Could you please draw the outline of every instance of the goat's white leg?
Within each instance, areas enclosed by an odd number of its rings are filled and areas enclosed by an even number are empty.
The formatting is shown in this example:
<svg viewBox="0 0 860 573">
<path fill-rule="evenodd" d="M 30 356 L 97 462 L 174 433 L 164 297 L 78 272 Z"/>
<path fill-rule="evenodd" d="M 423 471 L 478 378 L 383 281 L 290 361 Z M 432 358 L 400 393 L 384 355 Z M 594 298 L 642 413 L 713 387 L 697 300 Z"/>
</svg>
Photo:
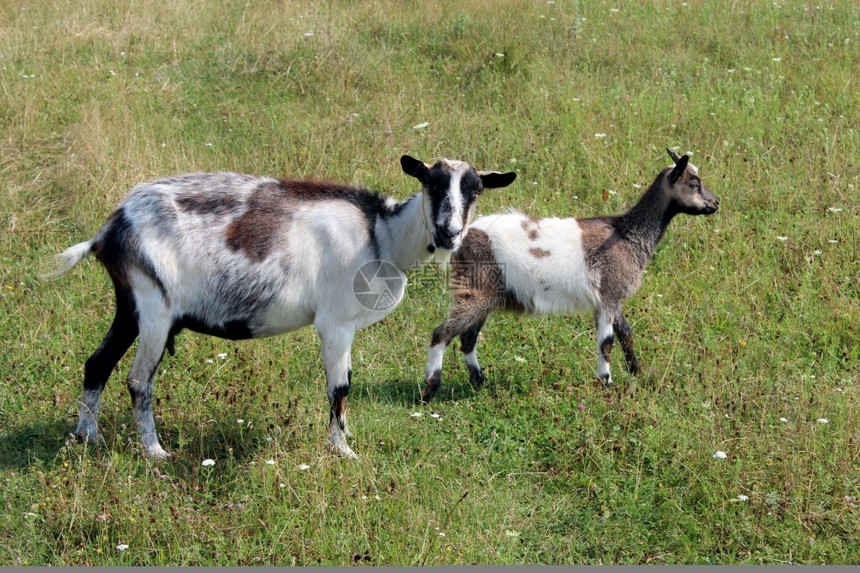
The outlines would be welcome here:
<svg viewBox="0 0 860 573">
<path fill-rule="evenodd" d="M 321 339 L 322 357 L 326 374 L 328 395 L 330 403 L 329 444 L 332 450 L 353 459 L 358 459 L 356 455 L 346 442 L 346 425 L 345 418 L 347 406 L 347 399 L 350 382 L 350 348 L 354 335 L 354 331 L 351 327 L 319 329 Z"/>
<path fill-rule="evenodd" d="M 165 312 L 156 314 L 154 312 L 145 316 L 144 321 L 140 326 L 140 342 L 127 381 L 127 386 L 132 399 L 134 420 L 147 456 L 153 459 L 162 459 L 170 456 L 160 445 L 155 428 L 152 407 L 152 392 L 155 375 L 164 352 L 170 327 L 170 319 Z"/>
<path fill-rule="evenodd" d="M 97 349 L 85 364 L 84 390 L 82 396 L 78 422 L 74 434 L 83 440 L 96 441 L 100 439 L 97 425 L 98 409 L 103 389 L 113 369 L 133 342 L 138 333 L 136 321 L 126 298 L 118 296 L 116 314 L 112 325 Z"/>
<path fill-rule="evenodd" d="M 598 350 L 598 357 L 597 376 L 604 384 L 608 385 L 613 383 L 610 371 L 610 355 L 614 340 L 613 321 L 611 314 L 603 310 L 596 312 L 596 323 Z"/>
<path fill-rule="evenodd" d="M 434 342 L 428 352 L 428 359 L 425 374 L 425 388 L 422 394 L 422 402 L 427 403 L 432 399 L 432 397 L 441 385 L 442 370 L 444 355 L 450 340 L 436 342 L 434 337 Z"/>
</svg>

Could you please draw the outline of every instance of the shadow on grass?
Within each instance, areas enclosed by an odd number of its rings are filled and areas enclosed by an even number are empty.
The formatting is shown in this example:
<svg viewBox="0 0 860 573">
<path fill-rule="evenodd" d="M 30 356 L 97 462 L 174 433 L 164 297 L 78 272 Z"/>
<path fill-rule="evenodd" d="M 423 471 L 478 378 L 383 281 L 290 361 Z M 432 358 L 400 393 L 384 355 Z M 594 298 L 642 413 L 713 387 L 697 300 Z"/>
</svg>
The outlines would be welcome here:
<svg viewBox="0 0 860 573">
<path fill-rule="evenodd" d="M 109 455 L 114 452 L 144 457 L 136 432 L 125 429 L 115 431 L 117 424 L 110 416 L 105 416 L 100 427 L 104 441 L 85 444 L 72 436 L 75 424 L 59 419 L 14 427 L 9 431 L 0 435 L 0 470 L 23 470 L 34 464 L 51 466 L 66 444 L 81 451 L 85 448 L 96 455 Z M 160 441 L 165 449 L 172 454 L 171 461 L 184 463 L 188 459 L 199 461 L 206 458 L 221 459 L 231 458 L 241 463 L 255 458 L 266 444 L 267 429 L 245 428 L 225 420 L 215 423 L 201 423 L 186 421 L 182 427 L 163 425 L 159 430 Z M 281 439 L 290 440 L 302 435 L 301 429 L 288 426 L 280 429 Z"/>
<path fill-rule="evenodd" d="M 356 384 L 355 392 L 350 394 L 350 400 L 355 395 L 356 400 L 373 400 L 382 403 L 412 407 L 421 406 L 421 397 L 424 387 L 424 381 L 394 379 L 377 382 L 368 382 L 360 386 Z M 476 388 L 469 383 L 468 378 L 460 380 L 455 378 L 445 382 L 437 391 L 430 403 L 456 400 L 468 400 L 483 392 L 491 391 L 485 386 Z"/>
<path fill-rule="evenodd" d="M 0 435 L 0 469 L 23 469 L 29 467 L 35 460 L 44 463 L 48 463 L 56 458 L 57 454 L 65 443 L 73 429 L 74 425 L 60 419 L 14 427 L 9 431 Z"/>
</svg>

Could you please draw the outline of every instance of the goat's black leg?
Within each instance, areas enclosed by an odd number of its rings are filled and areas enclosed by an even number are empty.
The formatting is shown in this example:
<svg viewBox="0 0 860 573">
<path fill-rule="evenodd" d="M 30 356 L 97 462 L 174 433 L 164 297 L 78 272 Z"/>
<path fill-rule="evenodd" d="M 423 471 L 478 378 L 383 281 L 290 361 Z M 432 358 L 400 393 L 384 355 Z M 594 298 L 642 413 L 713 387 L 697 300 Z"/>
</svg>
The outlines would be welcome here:
<svg viewBox="0 0 860 573">
<path fill-rule="evenodd" d="M 633 333 L 632 329 L 625 319 L 623 315 L 619 315 L 613 325 L 613 329 L 621 344 L 628 372 L 634 375 L 638 374 L 640 370 L 639 364 L 634 352 L 633 345 Z"/>
<path fill-rule="evenodd" d="M 484 322 L 482 322 L 470 328 L 460 336 L 461 344 L 461 349 L 465 363 L 469 372 L 470 382 L 473 386 L 478 387 L 484 383 L 485 379 L 477 358 L 476 347 L 479 334 Z"/>
<path fill-rule="evenodd" d="M 84 390 L 82 395 L 78 421 L 75 431 L 75 435 L 85 440 L 95 441 L 99 439 L 97 424 L 98 410 L 101 396 L 105 385 L 112 371 L 138 335 L 138 329 L 131 303 L 127 298 L 117 295 L 117 308 L 113 323 L 97 349 L 85 364 Z"/>
</svg>

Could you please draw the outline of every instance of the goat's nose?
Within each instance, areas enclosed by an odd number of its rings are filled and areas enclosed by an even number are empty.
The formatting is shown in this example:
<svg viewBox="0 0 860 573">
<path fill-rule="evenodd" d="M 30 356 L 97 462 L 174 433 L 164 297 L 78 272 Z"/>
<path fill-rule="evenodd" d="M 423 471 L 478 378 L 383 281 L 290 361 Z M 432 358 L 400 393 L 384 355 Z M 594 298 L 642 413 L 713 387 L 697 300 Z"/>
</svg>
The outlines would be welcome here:
<svg viewBox="0 0 860 573">
<path fill-rule="evenodd" d="M 444 227 L 439 229 L 439 233 L 442 238 L 448 239 L 452 239 L 459 235 L 462 231 L 462 227 L 456 226 L 450 226 L 448 227 Z"/>
</svg>

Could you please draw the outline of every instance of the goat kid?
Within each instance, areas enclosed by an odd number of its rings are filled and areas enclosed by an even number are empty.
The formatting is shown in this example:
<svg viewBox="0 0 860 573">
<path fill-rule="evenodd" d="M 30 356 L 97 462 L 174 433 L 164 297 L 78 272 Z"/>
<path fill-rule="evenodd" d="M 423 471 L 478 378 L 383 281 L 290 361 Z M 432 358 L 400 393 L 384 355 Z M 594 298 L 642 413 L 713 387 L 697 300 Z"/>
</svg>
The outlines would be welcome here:
<svg viewBox="0 0 860 573">
<path fill-rule="evenodd" d="M 633 350 L 632 329 L 622 313 L 621 302 L 637 291 L 645 267 L 673 217 L 678 214 L 709 215 L 718 211 L 719 200 L 700 180 L 697 169 L 686 154 L 681 157 L 667 149 L 674 164 L 662 170 L 636 205 L 623 215 L 591 218 L 535 218 L 516 212 L 483 216 L 476 219 L 461 248 L 453 254 L 450 286 L 454 302 L 445 321 L 433 331 L 422 400 L 428 403 L 440 386 L 444 351 L 453 338 L 459 335 L 464 359 L 472 385 L 479 386 L 484 380 L 475 349 L 479 333 L 491 311 L 498 309 L 530 314 L 574 314 L 593 311 L 597 329 L 598 357 L 597 376 L 606 384 L 612 384 L 609 359 L 615 333 L 621 343 L 628 372 L 638 374 L 639 365 Z"/>
<path fill-rule="evenodd" d="M 105 337 L 85 365 L 84 387 L 75 434 L 85 440 L 98 440 L 97 418 L 101 393 L 114 367 L 138 336 L 139 344 L 127 380 L 135 420 L 146 455 L 153 458 L 168 457 L 157 437 L 151 404 L 154 378 L 165 349 L 174 354 L 174 336 L 184 329 L 234 340 L 267 337 L 314 324 L 320 336 L 330 406 L 329 447 L 349 457 L 357 457 L 347 443 L 346 406 L 352 371 L 350 349 L 356 331 L 381 320 L 399 304 L 406 286 L 405 271 L 436 256 L 445 257 L 460 246 L 474 212 L 476 201 L 483 189 L 510 185 L 516 174 L 478 171 L 466 162 L 441 159 L 431 166 L 405 155 L 400 159 L 403 172 L 418 179 L 423 190 L 401 203 L 369 191 L 338 184 L 283 180 L 230 173 L 196 173 L 175 176 L 135 186 L 91 240 L 74 245 L 58 256 L 58 268 L 42 278 L 62 276 L 92 252 L 102 262 L 113 282 L 116 298 L 116 315 Z M 386 295 L 385 304 L 370 304 L 355 291 L 358 283 L 365 293 Z"/>
</svg>

